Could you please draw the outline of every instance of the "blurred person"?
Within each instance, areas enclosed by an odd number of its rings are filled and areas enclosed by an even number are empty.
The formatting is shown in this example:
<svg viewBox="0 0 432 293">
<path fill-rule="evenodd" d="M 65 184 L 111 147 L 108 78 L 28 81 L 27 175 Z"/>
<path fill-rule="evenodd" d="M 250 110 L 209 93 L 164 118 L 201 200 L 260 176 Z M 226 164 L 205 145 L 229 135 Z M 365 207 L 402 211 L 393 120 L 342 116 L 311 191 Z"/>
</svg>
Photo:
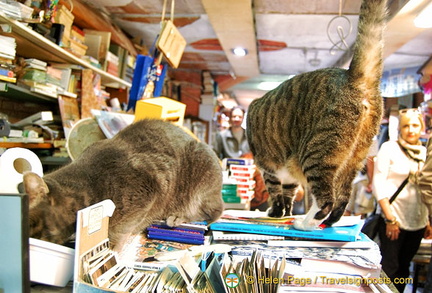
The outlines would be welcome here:
<svg viewBox="0 0 432 293">
<path fill-rule="evenodd" d="M 432 229 L 430 229 L 432 225 L 432 140 L 430 137 L 427 143 L 427 157 L 423 168 L 419 177 L 419 184 L 420 190 L 422 197 L 423 202 L 425 203 L 428 208 L 429 214 L 429 229 L 428 228 L 423 238 L 432 239 Z M 426 280 L 425 285 L 423 291 L 425 293 L 432 293 L 432 253 L 431 258 L 428 267 Z"/>
<path fill-rule="evenodd" d="M 250 153 L 249 147 L 245 133 L 245 131 L 242 127 L 243 122 L 245 114 L 245 110 L 241 106 L 236 106 L 231 109 L 229 116 L 230 120 L 230 126 L 228 129 L 218 132 L 216 135 L 215 141 L 213 145 L 214 150 L 220 159 L 229 158 L 239 158 L 248 153 Z"/>
<path fill-rule="evenodd" d="M 374 211 L 375 207 L 375 199 L 372 193 L 372 186 L 374 166 L 374 160 L 378 152 L 378 141 L 376 136 L 373 141 L 366 159 L 365 160 L 365 165 L 363 169 L 359 171 L 356 177 L 353 181 L 353 187 L 349 203 L 347 204 L 345 215 L 353 215 L 357 216 L 359 215 L 364 218 L 370 213 Z"/>
<path fill-rule="evenodd" d="M 374 168 L 373 187 L 373 193 L 379 205 L 377 210 L 382 216 L 379 226 L 379 239 L 382 258 L 381 262 L 383 271 L 394 281 L 398 278 L 408 278 L 410 262 L 416 253 L 419 247 L 428 223 L 428 211 L 426 206 L 422 201 L 418 186 L 418 177 L 426 157 L 426 148 L 421 144 L 420 137 L 424 127 L 423 117 L 417 109 L 406 109 L 399 112 L 398 140 L 383 143 L 377 155 Z M 406 178 L 410 178 L 394 201 L 390 205 L 389 200 Z M 393 282 L 400 293 L 404 291 L 405 283 Z"/>
</svg>

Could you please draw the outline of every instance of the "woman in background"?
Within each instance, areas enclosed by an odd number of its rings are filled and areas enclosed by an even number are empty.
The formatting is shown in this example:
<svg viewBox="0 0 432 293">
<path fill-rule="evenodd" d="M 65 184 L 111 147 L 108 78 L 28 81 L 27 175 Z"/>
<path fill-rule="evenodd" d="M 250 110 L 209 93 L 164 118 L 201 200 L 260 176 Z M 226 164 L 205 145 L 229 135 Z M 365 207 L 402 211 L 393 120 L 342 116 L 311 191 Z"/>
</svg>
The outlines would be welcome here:
<svg viewBox="0 0 432 293">
<path fill-rule="evenodd" d="M 213 145 L 214 150 L 220 159 L 229 158 L 239 158 L 246 154 L 250 152 L 248 142 L 245 133 L 245 131 L 242 127 L 242 125 L 245 113 L 245 110 L 239 106 L 236 106 L 231 109 L 230 114 L 230 127 L 227 129 L 217 133 L 215 141 Z"/>
<path fill-rule="evenodd" d="M 406 284 L 398 281 L 409 277 L 409 269 L 410 263 L 418 249 L 428 223 L 428 212 L 426 207 L 423 203 L 418 188 L 418 175 L 424 163 L 426 156 L 426 148 L 421 144 L 420 137 L 424 127 L 423 117 L 417 109 L 406 109 L 400 111 L 399 120 L 399 136 L 397 141 L 388 141 L 383 143 L 377 155 L 374 169 L 373 186 L 373 191 L 379 205 L 378 210 L 382 216 L 382 220 L 379 225 L 379 236 L 382 259 L 381 263 L 384 271 L 392 280 L 399 292 L 403 292 Z M 409 181 L 390 205 L 389 200 L 407 176 Z"/>
</svg>

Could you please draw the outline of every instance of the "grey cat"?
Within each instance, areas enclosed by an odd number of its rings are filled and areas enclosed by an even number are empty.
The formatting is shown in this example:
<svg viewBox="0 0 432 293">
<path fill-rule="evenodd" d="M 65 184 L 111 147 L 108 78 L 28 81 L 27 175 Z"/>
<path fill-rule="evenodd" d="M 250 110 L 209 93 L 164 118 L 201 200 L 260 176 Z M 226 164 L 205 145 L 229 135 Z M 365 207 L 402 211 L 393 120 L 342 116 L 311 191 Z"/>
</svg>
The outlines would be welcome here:
<svg viewBox="0 0 432 293">
<path fill-rule="evenodd" d="M 307 187 L 313 200 L 312 206 L 305 217 L 295 222 L 295 227 L 304 230 L 313 229 L 323 222 L 329 226 L 340 219 L 348 202 L 351 191 L 351 185 L 356 173 L 360 169 L 374 137 L 377 133 L 381 119 L 383 102 L 379 88 L 382 71 L 382 54 L 383 42 L 382 37 L 387 11 L 386 0 L 364 0 L 361 6 L 357 36 L 352 59 L 349 69 L 328 68 L 305 73 L 298 75 L 251 103 L 247 115 L 247 133 L 248 141 L 256 163 L 262 170 L 270 201 L 269 216 L 278 217 L 291 214 L 294 192 L 300 184 Z"/>
<path fill-rule="evenodd" d="M 175 226 L 184 222 L 199 221 L 212 222 L 219 218 L 224 209 L 221 195 L 222 175 L 220 163 L 214 152 L 207 144 L 199 142 L 179 127 L 160 120 L 142 120 L 134 123 L 121 131 L 114 138 L 99 141 L 89 146 L 77 160 L 41 178 L 37 174 L 29 172 L 24 174 L 23 184 L 29 197 L 30 207 L 30 236 L 59 244 L 65 243 L 75 230 L 76 216 L 77 211 L 106 199 L 111 199 L 117 207 L 110 221 L 109 236 L 111 244 L 119 250 L 130 235 L 139 233 L 155 220 L 167 220 L 170 226 Z"/>
</svg>

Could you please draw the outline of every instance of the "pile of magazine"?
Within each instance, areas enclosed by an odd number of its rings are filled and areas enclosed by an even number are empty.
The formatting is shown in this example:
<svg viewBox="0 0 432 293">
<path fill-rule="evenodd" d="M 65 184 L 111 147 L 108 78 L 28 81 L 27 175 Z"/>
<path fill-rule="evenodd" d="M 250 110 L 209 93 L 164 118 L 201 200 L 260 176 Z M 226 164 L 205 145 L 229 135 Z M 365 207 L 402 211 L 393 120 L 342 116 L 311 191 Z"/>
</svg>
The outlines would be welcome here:
<svg viewBox="0 0 432 293">
<path fill-rule="evenodd" d="M 207 230 L 207 224 L 203 222 L 195 223 L 188 223 L 182 224 L 176 227 L 171 227 L 167 225 L 165 221 L 159 221 L 154 223 L 147 228 L 147 237 L 150 239 L 156 239 L 161 240 L 172 241 L 191 244 L 201 245 L 205 243 L 205 235 L 204 235 Z"/>
</svg>

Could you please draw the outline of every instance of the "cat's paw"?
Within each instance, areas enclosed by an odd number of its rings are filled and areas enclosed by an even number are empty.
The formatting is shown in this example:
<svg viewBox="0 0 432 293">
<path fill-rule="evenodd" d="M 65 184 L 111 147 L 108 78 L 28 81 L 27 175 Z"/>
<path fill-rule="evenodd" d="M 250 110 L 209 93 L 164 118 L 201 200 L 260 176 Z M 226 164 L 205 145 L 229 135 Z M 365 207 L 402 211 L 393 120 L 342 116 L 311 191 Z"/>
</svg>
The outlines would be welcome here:
<svg viewBox="0 0 432 293">
<path fill-rule="evenodd" d="M 169 216 L 166 220 L 166 224 L 171 227 L 176 227 L 184 223 L 186 223 L 186 221 L 185 219 L 174 216 Z"/>
<path fill-rule="evenodd" d="M 299 230 L 310 231 L 315 230 L 321 223 L 321 221 L 313 219 L 308 221 L 309 220 L 298 218 L 296 218 L 294 222 L 294 228 Z"/>
</svg>

